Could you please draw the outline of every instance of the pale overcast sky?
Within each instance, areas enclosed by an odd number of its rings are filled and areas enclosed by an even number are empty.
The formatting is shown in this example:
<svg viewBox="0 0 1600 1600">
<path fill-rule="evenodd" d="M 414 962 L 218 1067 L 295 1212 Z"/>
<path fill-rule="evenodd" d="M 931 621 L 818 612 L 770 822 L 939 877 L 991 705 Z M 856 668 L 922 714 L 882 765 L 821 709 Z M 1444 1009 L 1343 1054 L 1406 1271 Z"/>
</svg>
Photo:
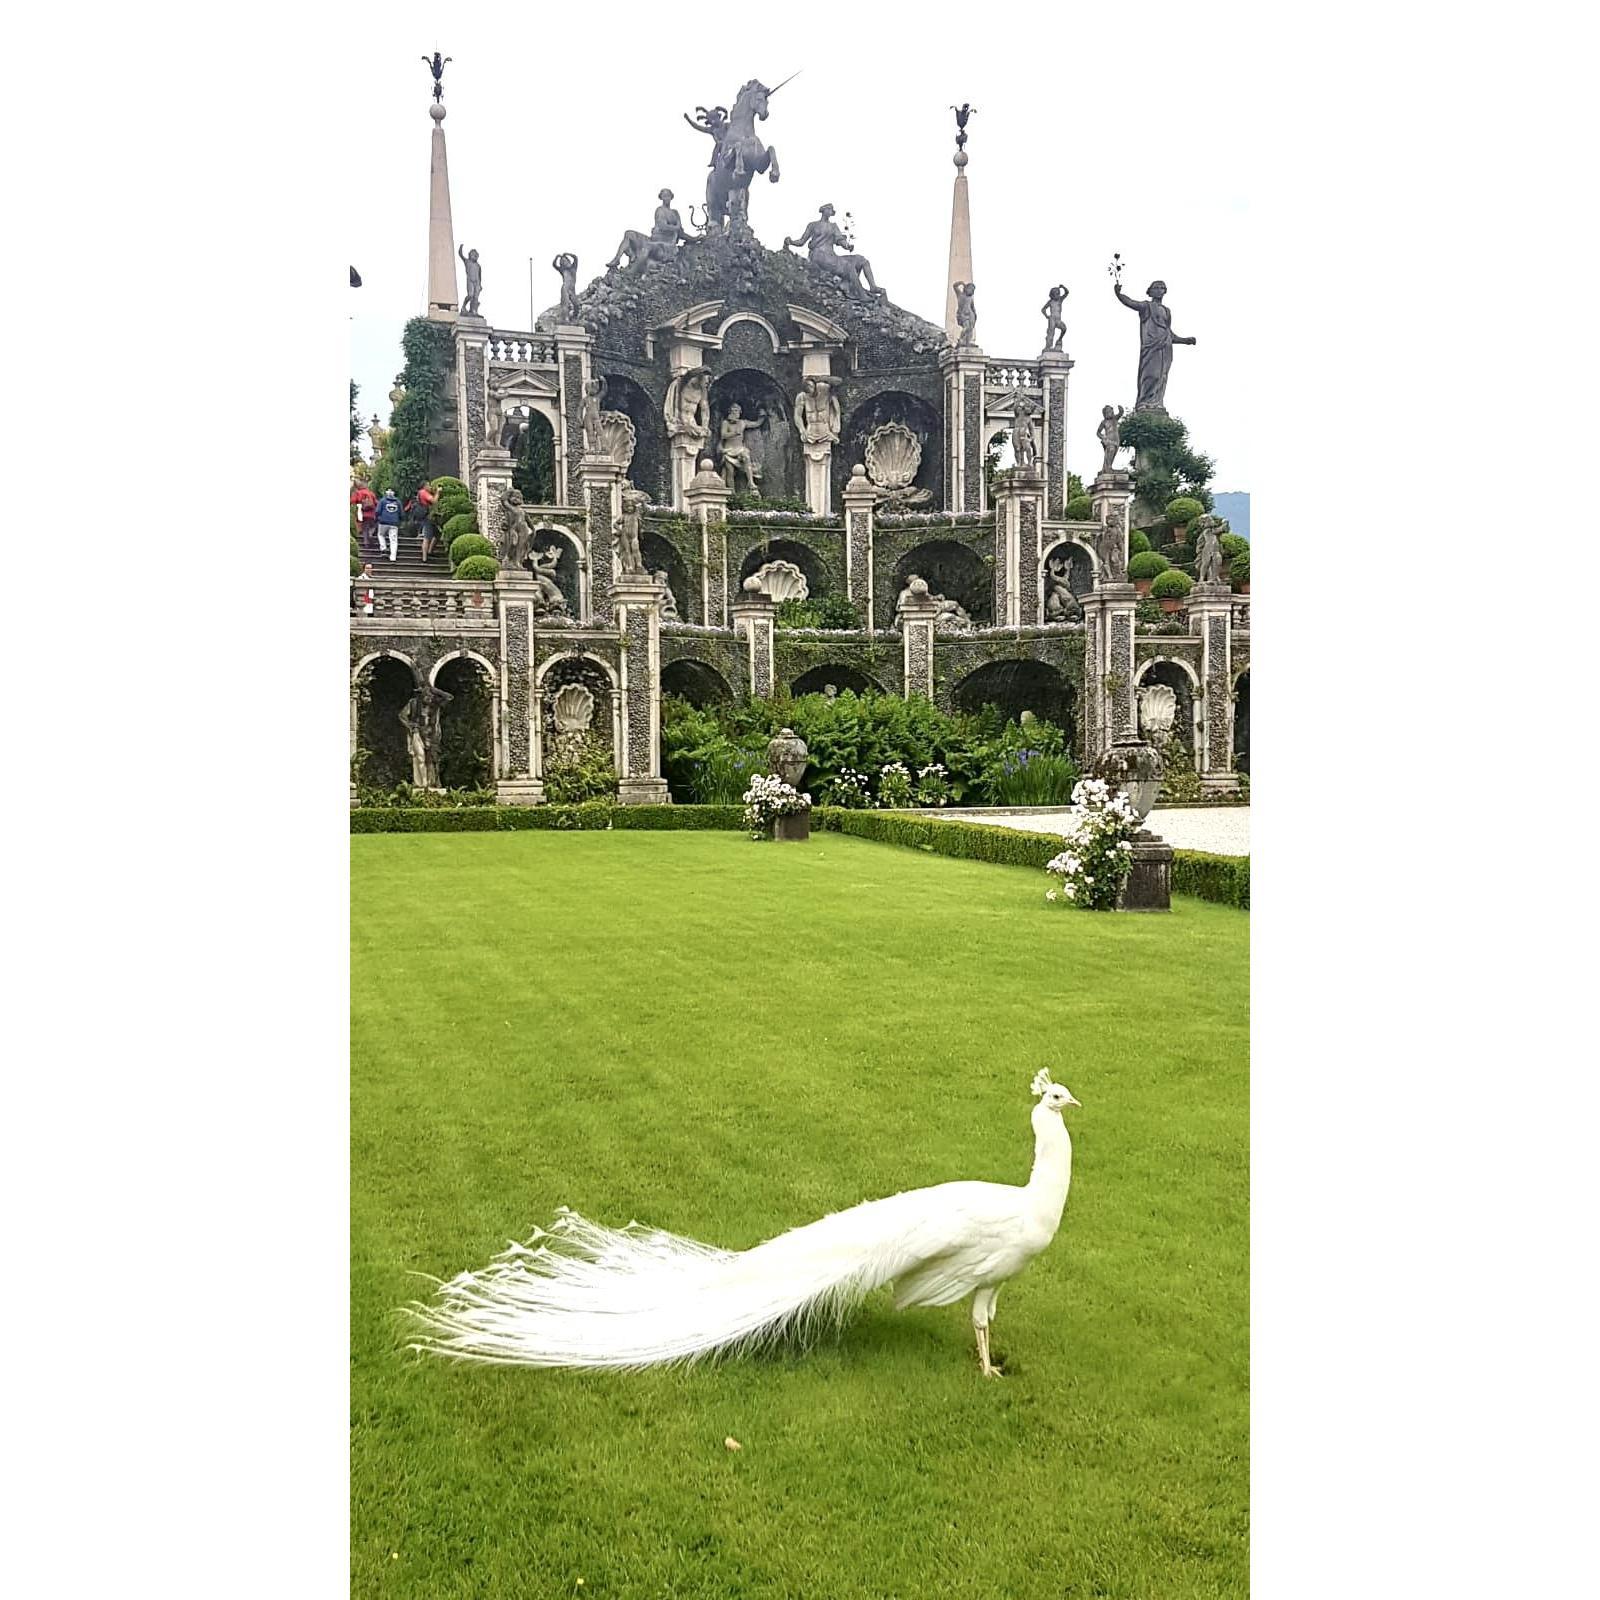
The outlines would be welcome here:
<svg viewBox="0 0 1600 1600">
<path fill-rule="evenodd" d="M 355 81 L 364 146 L 352 175 L 349 256 L 365 283 L 350 293 L 352 366 L 364 415 L 386 414 L 403 321 L 425 309 L 431 78 L 420 56 L 436 46 L 454 59 L 445 71 L 446 133 L 456 242 L 479 250 L 484 269 L 483 312 L 497 328 L 529 327 L 529 256 L 537 311 L 556 301 L 555 253 L 578 253 L 580 287 L 601 270 L 626 228 L 648 229 L 659 188 L 672 187 L 681 212 L 702 199 L 709 142 L 680 119 L 697 104 L 727 104 L 751 76 L 774 86 L 795 71 L 759 132 L 779 152 L 782 179 L 752 188 L 751 224 L 769 248 L 798 233 L 825 200 L 853 215 L 856 245 L 893 301 L 942 326 L 953 176 L 953 104 L 971 101 L 969 181 L 980 343 L 989 357 L 1033 358 L 1044 343 L 1041 307 L 1050 284 L 1068 284 L 1069 468 L 1087 477 L 1099 464 L 1094 432 L 1101 404 L 1133 402 L 1139 319 L 1114 300 L 1106 267 L 1115 250 L 1129 263 L 1123 287 L 1139 298 L 1152 278 L 1165 279 L 1176 331 L 1200 342 L 1176 351 L 1167 404 L 1216 463 L 1215 490 L 1249 489 L 1252 466 L 1245 369 L 1250 248 L 1245 138 L 1267 136 L 1251 122 L 1251 83 L 1230 78 L 1230 33 L 1197 7 L 1162 20 L 1158 40 L 1132 11 L 1037 15 L 1018 4 L 942 22 L 931 12 L 811 5 L 726 30 L 685 28 L 678 12 L 563 11 L 607 50 L 602 69 L 583 45 L 552 45 L 549 9 L 428 9 L 367 35 Z"/>
</svg>

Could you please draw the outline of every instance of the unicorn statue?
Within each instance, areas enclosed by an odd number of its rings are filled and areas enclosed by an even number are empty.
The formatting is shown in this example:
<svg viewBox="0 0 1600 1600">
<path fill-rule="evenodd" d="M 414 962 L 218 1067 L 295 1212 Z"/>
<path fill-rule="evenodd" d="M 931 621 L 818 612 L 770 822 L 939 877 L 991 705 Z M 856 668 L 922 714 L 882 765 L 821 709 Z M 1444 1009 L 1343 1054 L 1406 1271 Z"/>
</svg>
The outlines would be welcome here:
<svg viewBox="0 0 1600 1600">
<path fill-rule="evenodd" d="M 793 75 L 771 90 L 757 80 L 750 80 L 738 92 L 730 115 L 721 106 L 709 109 L 697 107 L 699 117 L 684 116 L 689 125 L 714 139 L 706 190 L 706 230 L 748 229 L 749 188 L 753 178 L 764 172 L 773 184 L 780 180 L 780 170 L 775 148 L 764 145 L 755 131 L 755 121 L 768 118 L 770 99 Z"/>
</svg>

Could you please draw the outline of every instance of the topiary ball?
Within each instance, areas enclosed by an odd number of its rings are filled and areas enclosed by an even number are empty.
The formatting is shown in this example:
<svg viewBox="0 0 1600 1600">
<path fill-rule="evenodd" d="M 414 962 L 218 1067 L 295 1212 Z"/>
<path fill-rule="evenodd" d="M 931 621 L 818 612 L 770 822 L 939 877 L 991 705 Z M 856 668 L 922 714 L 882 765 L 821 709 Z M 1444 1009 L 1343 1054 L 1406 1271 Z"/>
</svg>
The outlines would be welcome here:
<svg viewBox="0 0 1600 1600">
<path fill-rule="evenodd" d="M 436 497 L 442 497 L 448 494 L 457 494 L 470 499 L 470 491 L 465 483 L 455 476 L 442 475 L 431 481 L 429 488 Z"/>
<path fill-rule="evenodd" d="M 1240 535 L 1226 533 L 1219 538 L 1219 546 L 1225 558 L 1231 561 L 1240 556 L 1248 554 L 1249 542 Z"/>
<path fill-rule="evenodd" d="M 1165 506 L 1165 514 L 1167 521 L 1175 526 L 1185 525 L 1204 514 L 1205 508 L 1202 502 L 1191 497 L 1176 497 Z"/>
<path fill-rule="evenodd" d="M 351 577 L 359 576 L 362 570 L 363 562 L 353 553 L 350 559 Z"/>
<path fill-rule="evenodd" d="M 1250 575 L 1250 552 L 1246 551 L 1232 558 L 1229 565 L 1229 577 L 1231 585 L 1236 589 L 1242 585 L 1248 584 Z"/>
<path fill-rule="evenodd" d="M 1129 541 L 1128 548 L 1130 556 L 1139 553 L 1150 551 L 1152 547 L 1150 539 L 1144 531 L 1134 529 L 1129 535 Z"/>
<path fill-rule="evenodd" d="M 460 516 L 475 516 L 475 506 L 468 496 L 444 496 L 439 499 L 429 511 L 429 517 L 435 526 L 442 529 L 451 519 Z"/>
<path fill-rule="evenodd" d="M 1179 599 L 1187 597 L 1193 586 L 1192 580 L 1184 573 L 1170 568 L 1158 575 L 1153 581 L 1150 593 L 1156 599 Z"/>
<path fill-rule="evenodd" d="M 475 555 L 481 555 L 494 558 L 496 553 L 492 543 L 480 533 L 470 532 L 457 537 L 449 546 L 448 558 L 452 568 L 457 568 L 468 558 Z"/>
<path fill-rule="evenodd" d="M 454 571 L 454 577 L 459 580 L 478 582 L 493 582 L 499 569 L 494 557 L 478 554 L 468 556 Z"/>
<path fill-rule="evenodd" d="M 447 547 L 464 535 L 480 533 L 475 517 L 470 511 L 452 517 L 440 525 L 440 530 L 446 543 Z"/>
<path fill-rule="evenodd" d="M 1127 569 L 1130 579 L 1137 581 L 1153 579 L 1164 572 L 1170 570 L 1170 562 L 1159 553 L 1147 550 L 1130 556 Z"/>
<path fill-rule="evenodd" d="M 1065 508 L 1065 519 L 1073 521 L 1086 521 L 1093 520 L 1093 504 L 1089 495 L 1081 495 L 1069 500 Z"/>
</svg>

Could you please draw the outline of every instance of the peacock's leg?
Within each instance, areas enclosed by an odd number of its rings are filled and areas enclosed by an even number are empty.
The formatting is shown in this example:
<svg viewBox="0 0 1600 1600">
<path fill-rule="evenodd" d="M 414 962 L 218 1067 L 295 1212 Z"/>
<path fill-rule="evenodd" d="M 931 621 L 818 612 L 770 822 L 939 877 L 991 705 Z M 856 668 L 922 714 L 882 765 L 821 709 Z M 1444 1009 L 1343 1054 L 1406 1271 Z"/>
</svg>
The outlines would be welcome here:
<svg viewBox="0 0 1600 1600">
<path fill-rule="evenodd" d="M 986 1377 L 1002 1376 L 1002 1372 L 991 1362 L 989 1344 L 989 1322 L 996 1294 L 994 1289 L 986 1287 L 979 1289 L 973 1297 L 972 1315 L 982 1375 Z"/>
</svg>

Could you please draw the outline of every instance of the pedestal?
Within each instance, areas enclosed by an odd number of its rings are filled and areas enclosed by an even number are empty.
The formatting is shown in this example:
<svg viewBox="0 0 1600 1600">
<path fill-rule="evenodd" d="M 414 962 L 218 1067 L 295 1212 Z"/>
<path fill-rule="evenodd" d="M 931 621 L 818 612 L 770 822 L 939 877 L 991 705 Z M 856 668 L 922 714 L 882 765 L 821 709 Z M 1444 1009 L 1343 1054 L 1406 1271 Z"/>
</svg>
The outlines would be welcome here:
<svg viewBox="0 0 1600 1600">
<path fill-rule="evenodd" d="M 529 807 L 543 804 L 545 799 L 544 785 L 538 780 L 520 778 L 499 780 L 496 784 L 496 797 L 499 804 Z"/>
<path fill-rule="evenodd" d="M 625 573 L 616 580 L 613 596 L 621 645 L 622 743 L 618 799 L 624 804 L 668 804 L 667 786 L 659 771 L 660 696 L 659 685 L 659 643 L 660 589 L 647 574 Z"/>
<path fill-rule="evenodd" d="M 908 598 L 900 608 L 900 621 L 903 643 L 903 697 L 908 699 L 917 694 L 932 700 L 934 685 L 934 623 L 938 613 L 938 604 L 930 597 L 923 599 Z"/>
<path fill-rule="evenodd" d="M 1149 830 L 1141 830 L 1132 840 L 1132 868 L 1117 909 L 1132 912 L 1170 912 L 1172 847 Z"/>
<path fill-rule="evenodd" d="M 806 499 L 812 513 L 819 516 L 831 516 L 831 446 L 805 446 L 804 451 Z"/>
<path fill-rule="evenodd" d="M 995 491 L 995 625 L 1010 627 L 1036 624 L 1040 619 L 1040 533 L 1047 481 L 1040 472 L 1018 468 L 1000 476 Z"/>
<path fill-rule="evenodd" d="M 583 452 L 582 418 L 583 386 L 590 376 L 593 336 L 581 325 L 559 324 L 553 329 L 557 354 L 560 422 L 556 438 L 557 504 L 585 504 L 580 480 Z"/>
<path fill-rule="evenodd" d="M 748 652 L 749 694 L 754 697 L 770 698 L 774 691 L 774 601 L 763 592 L 743 591 L 731 609 L 735 636 L 746 639 Z"/>
<path fill-rule="evenodd" d="M 963 513 L 977 513 L 985 509 L 984 446 L 984 382 L 987 363 L 983 351 L 975 345 L 945 346 L 939 359 L 945 390 L 946 420 L 946 497 L 948 509 Z"/>
<path fill-rule="evenodd" d="M 873 612 L 874 562 L 873 550 L 876 492 L 866 475 L 864 466 L 857 462 L 843 491 L 846 550 L 846 593 L 862 620 L 863 626 L 870 630 L 874 625 Z"/>
<path fill-rule="evenodd" d="M 1238 783 L 1232 765 L 1233 712 L 1231 686 L 1231 640 L 1232 596 L 1224 584 L 1195 584 L 1188 597 L 1187 606 L 1191 629 L 1199 634 L 1201 642 L 1201 736 L 1195 762 L 1204 793 L 1230 792 Z"/>
<path fill-rule="evenodd" d="M 1084 721 L 1086 755 L 1091 760 L 1118 740 L 1136 737 L 1134 710 L 1134 629 L 1137 593 L 1132 583 L 1102 583 L 1082 599 L 1085 621 L 1085 654 Z"/>
<path fill-rule="evenodd" d="M 701 555 L 700 617 L 691 619 L 708 626 L 723 627 L 728 625 L 726 515 L 730 492 L 720 476 L 712 470 L 709 457 L 704 458 L 684 493 L 684 505 L 690 517 L 699 527 Z"/>
<path fill-rule="evenodd" d="M 810 809 L 801 812 L 778 816 L 774 820 L 774 840 L 780 842 L 808 842 L 810 837 Z"/>
<path fill-rule="evenodd" d="M 591 620 L 607 624 L 613 620 L 613 588 L 618 576 L 614 530 L 621 511 L 622 467 L 610 456 L 583 460 L 578 480 L 579 496 L 587 514 L 587 556 L 590 578 Z"/>
<path fill-rule="evenodd" d="M 1067 498 L 1066 422 L 1067 412 L 1068 374 L 1074 363 L 1062 350 L 1051 350 L 1040 353 L 1039 363 L 1044 402 L 1043 411 L 1043 443 L 1042 456 L 1046 478 L 1045 517 L 1051 521 L 1064 520 Z"/>
<path fill-rule="evenodd" d="M 494 545 L 497 557 L 503 561 L 505 548 L 503 515 L 500 502 L 512 486 L 513 462 L 511 452 L 496 446 L 483 445 L 478 448 L 474 486 L 477 518 L 480 532 Z"/>
<path fill-rule="evenodd" d="M 1119 573 L 1125 577 L 1128 558 L 1127 550 L 1131 504 L 1133 499 L 1133 483 L 1131 474 L 1114 469 L 1098 473 L 1090 487 L 1092 515 L 1102 526 L 1114 529 L 1121 546 Z M 1105 560 L 1103 550 L 1097 549 L 1097 566 Z"/>
</svg>

